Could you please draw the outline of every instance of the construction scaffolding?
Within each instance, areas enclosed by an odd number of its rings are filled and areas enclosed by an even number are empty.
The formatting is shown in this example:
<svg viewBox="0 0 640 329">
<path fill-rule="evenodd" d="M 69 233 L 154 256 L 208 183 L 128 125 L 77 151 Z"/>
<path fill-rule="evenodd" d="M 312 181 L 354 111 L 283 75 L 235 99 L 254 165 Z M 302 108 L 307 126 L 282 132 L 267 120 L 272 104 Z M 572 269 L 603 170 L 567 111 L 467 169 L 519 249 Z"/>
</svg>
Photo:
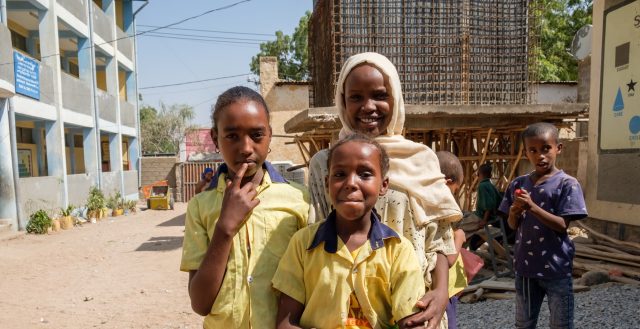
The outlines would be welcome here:
<svg viewBox="0 0 640 329">
<path fill-rule="evenodd" d="M 295 140 L 306 162 L 319 150 L 327 147 L 337 139 L 340 126 L 334 101 L 335 84 L 343 64 L 350 55 L 371 51 L 383 54 L 396 66 L 401 80 L 406 107 L 405 138 L 430 146 L 434 151 L 449 150 L 460 158 L 465 173 L 464 182 L 458 193 L 458 201 L 464 210 L 473 210 L 478 179 L 475 173 L 481 164 L 491 162 L 499 190 L 504 190 L 509 182 L 525 169 L 519 164 L 524 163 L 520 132 L 529 124 L 545 120 L 563 128 L 568 120 L 584 117 L 588 108 L 587 104 L 537 104 L 537 56 L 539 52 L 541 1 L 513 0 L 320 0 L 315 2 L 314 11 L 309 24 L 310 101 L 311 107 L 285 123 L 286 133 L 301 133 Z"/>
<path fill-rule="evenodd" d="M 528 124 L 541 121 L 553 123 L 559 128 L 571 129 L 571 121 L 584 117 L 588 110 L 588 104 L 573 103 L 557 104 L 483 106 L 407 105 L 406 110 L 406 119 L 403 134 L 407 139 L 429 146 L 433 151 L 450 151 L 460 159 L 464 170 L 464 179 L 456 197 L 462 209 L 473 210 L 475 206 L 475 191 L 479 182 L 475 174 L 481 164 L 491 162 L 496 185 L 503 192 L 511 180 L 529 169 L 528 162 L 524 156 L 521 132 Z M 289 133 L 302 133 L 294 138 L 306 164 L 317 151 L 329 147 L 338 137 L 338 133 L 341 127 L 336 107 L 309 108 L 301 112 L 285 124 L 285 130 Z"/>
<path fill-rule="evenodd" d="M 343 63 L 349 56 L 362 52 L 373 51 L 385 55 L 396 65 L 403 87 L 405 103 L 419 105 L 430 104 L 466 104 L 479 105 L 502 104 L 529 104 L 535 95 L 536 66 L 535 56 L 538 50 L 538 33 L 539 1 L 513 0 L 478 0 L 444 1 L 405 0 L 389 1 L 321 0 L 316 3 L 309 27 L 310 67 L 312 86 L 310 103 L 314 106 L 332 106 L 336 81 Z"/>
</svg>

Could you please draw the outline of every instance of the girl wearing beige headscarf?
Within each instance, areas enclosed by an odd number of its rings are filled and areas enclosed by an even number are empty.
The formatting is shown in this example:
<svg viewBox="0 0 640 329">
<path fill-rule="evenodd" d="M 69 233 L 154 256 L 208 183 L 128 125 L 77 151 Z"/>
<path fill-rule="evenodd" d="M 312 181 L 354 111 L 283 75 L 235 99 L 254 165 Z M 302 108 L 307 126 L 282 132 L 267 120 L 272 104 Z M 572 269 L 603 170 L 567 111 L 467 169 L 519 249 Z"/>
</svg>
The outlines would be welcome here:
<svg viewBox="0 0 640 329">
<path fill-rule="evenodd" d="M 376 53 L 362 53 L 350 57 L 344 64 L 336 86 L 335 101 L 342 126 L 340 133 L 341 138 L 355 132 L 351 123 L 355 120 L 349 117 L 345 102 L 345 86 L 350 73 L 355 69 L 363 65 L 368 65 L 378 70 L 384 77 L 386 92 L 390 97 L 388 104 L 392 105 L 391 116 L 386 127 L 382 127 L 371 136 L 384 147 L 390 157 L 389 180 L 389 192 L 378 200 L 376 208 L 383 222 L 410 240 L 414 246 L 425 274 L 425 284 L 428 289 L 437 281 L 438 289 L 431 294 L 439 294 L 438 299 L 441 303 L 449 300 L 446 291 L 447 280 L 446 273 L 448 269 L 446 261 L 440 262 L 445 268 L 437 271 L 445 276 L 432 279 L 431 272 L 436 268 L 437 254 L 455 254 L 454 248 L 450 223 L 460 219 L 462 214 L 441 173 L 438 160 L 434 152 L 428 146 L 405 139 L 402 135 L 405 117 L 405 112 L 400 81 L 396 68 L 386 57 Z M 325 184 L 325 178 L 328 173 L 327 162 L 328 150 L 322 150 L 311 158 L 309 184 L 317 220 L 323 220 L 331 211 L 330 201 Z M 440 311 L 444 311 L 445 304 L 435 306 Z M 446 321 L 441 321 L 441 328 L 446 328 Z M 369 131 L 356 131 L 371 135 Z M 441 297 L 443 284 L 445 293 Z"/>
</svg>

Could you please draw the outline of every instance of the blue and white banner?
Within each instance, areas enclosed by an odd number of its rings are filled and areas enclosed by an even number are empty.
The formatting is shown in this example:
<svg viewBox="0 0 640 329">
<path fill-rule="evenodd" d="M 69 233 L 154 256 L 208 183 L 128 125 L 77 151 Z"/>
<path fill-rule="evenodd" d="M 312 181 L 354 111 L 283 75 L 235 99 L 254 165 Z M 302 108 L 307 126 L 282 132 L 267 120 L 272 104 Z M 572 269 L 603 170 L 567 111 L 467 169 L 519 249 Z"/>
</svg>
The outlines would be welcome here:
<svg viewBox="0 0 640 329">
<path fill-rule="evenodd" d="M 15 92 L 35 99 L 40 100 L 39 62 L 17 51 L 14 51 L 14 61 L 15 83 Z"/>
</svg>

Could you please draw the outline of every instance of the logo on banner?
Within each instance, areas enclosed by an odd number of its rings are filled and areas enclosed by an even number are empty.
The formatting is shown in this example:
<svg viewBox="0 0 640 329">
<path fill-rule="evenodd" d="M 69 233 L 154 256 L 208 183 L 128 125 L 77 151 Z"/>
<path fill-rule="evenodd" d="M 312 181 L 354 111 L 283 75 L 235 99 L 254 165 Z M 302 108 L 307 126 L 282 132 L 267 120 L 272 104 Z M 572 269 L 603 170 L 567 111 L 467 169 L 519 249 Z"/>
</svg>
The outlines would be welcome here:
<svg viewBox="0 0 640 329">
<path fill-rule="evenodd" d="M 622 95 L 621 88 L 619 87 L 617 92 L 613 106 L 613 110 L 614 114 L 615 117 L 624 115 L 623 114 L 624 106 L 624 101 L 622 97 Z"/>
<path fill-rule="evenodd" d="M 634 116 L 630 119 L 629 124 L 629 128 L 631 135 L 629 138 L 630 141 L 640 141 L 640 134 L 639 136 L 640 130 L 640 116 Z"/>
<path fill-rule="evenodd" d="M 633 79 L 631 79 L 629 83 L 625 85 L 628 87 L 628 96 L 630 96 L 630 97 L 635 95 L 635 86 L 637 83 L 637 81 L 633 81 Z"/>
</svg>

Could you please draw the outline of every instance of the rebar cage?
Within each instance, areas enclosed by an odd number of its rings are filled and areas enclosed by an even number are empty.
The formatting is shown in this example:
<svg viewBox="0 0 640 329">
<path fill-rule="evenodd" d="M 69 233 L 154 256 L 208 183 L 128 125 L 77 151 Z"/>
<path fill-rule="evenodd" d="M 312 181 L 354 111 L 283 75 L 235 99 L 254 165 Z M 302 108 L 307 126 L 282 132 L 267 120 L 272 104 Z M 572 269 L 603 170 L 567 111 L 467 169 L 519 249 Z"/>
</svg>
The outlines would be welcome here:
<svg viewBox="0 0 640 329">
<path fill-rule="evenodd" d="M 402 83 L 405 103 L 418 105 L 457 104 L 484 105 L 507 104 L 529 104 L 533 101 L 536 91 L 531 82 L 537 81 L 536 55 L 540 49 L 538 45 L 540 2 L 521 0 L 464 0 L 458 1 L 390 0 L 386 1 L 366 0 L 321 0 L 316 2 L 309 29 L 310 70 L 312 83 L 311 102 L 315 107 L 332 105 L 335 86 L 342 65 L 349 56 L 362 52 L 373 51 L 385 55 L 396 65 Z"/>
</svg>

